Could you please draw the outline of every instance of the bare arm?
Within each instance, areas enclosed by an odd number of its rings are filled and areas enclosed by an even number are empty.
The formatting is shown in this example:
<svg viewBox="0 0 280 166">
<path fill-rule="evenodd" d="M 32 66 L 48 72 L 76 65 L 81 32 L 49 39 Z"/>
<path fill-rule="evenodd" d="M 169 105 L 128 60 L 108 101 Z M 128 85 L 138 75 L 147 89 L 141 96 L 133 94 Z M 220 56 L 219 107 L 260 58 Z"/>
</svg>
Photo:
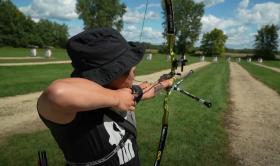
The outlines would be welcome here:
<svg viewBox="0 0 280 166">
<path fill-rule="evenodd" d="M 107 107 L 111 107 L 123 111 L 132 111 L 135 109 L 134 106 L 133 96 L 131 93 L 131 89 L 127 88 L 117 90 L 113 90 L 107 89 L 91 81 L 85 79 L 79 78 L 70 78 L 56 81 L 51 84 L 43 94 L 39 97 L 38 102 L 38 110 L 41 115 L 47 119 L 55 122 L 62 123 L 66 123 L 71 121 L 75 116 L 76 112 L 87 111 Z"/>
<path fill-rule="evenodd" d="M 165 80 L 162 81 L 155 84 L 143 83 L 139 85 L 143 90 L 144 93 L 142 97 L 142 100 L 144 100 L 152 98 L 160 91 L 167 88 L 171 87 L 173 83 L 174 79 L 172 77 L 171 79 Z"/>
</svg>

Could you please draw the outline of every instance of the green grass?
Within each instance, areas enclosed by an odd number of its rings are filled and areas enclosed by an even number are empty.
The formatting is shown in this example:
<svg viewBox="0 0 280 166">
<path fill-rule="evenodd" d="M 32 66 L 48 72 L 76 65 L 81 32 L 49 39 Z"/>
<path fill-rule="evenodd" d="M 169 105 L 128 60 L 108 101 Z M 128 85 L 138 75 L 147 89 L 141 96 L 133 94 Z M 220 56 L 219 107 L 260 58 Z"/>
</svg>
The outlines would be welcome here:
<svg viewBox="0 0 280 166">
<path fill-rule="evenodd" d="M 242 67 L 244 67 L 252 76 L 261 81 L 265 84 L 271 88 L 275 90 L 280 94 L 280 76 L 279 72 L 274 71 L 266 68 L 262 67 L 249 63 L 241 63 Z"/>
<path fill-rule="evenodd" d="M 30 134 L 21 134 L 15 135 L 11 137 L 5 143 L 1 145 L 0 152 L 0 165 L 11 166 L 28 166 L 37 165 L 38 156 L 37 153 L 40 150 L 46 150 L 48 158 L 49 165 L 54 166 L 54 165 L 58 166 L 62 166 L 64 163 L 63 159 L 63 155 L 61 151 L 55 142 L 50 133 L 48 130 L 44 130 L 46 131 L 42 131 Z"/>
<path fill-rule="evenodd" d="M 24 66 L 0 67 L 0 77 L 1 75 L 0 88 L 1 90 L 0 97 L 11 96 L 22 94 L 39 91 L 45 89 L 53 80 L 69 77 L 71 72 L 72 72 L 72 68 L 70 64 L 53 64 L 51 65 L 44 65 Z M 137 75 L 149 74 L 157 71 L 170 68 L 169 66 L 169 62 L 166 61 L 164 56 L 156 55 L 152 61 L 148 61 L 144 59 L 137 67 Z M 192 63 L 198 60 L 195 58 L 190 58 Z"/>
<path fill-rule="evenodd" d="M 5 47 L 0 47 L 0 57 L 24 57 L 32 55 L 30 53 L 30 49 L 28 48 L 21 48 Z"/>
<path fill-rule="evenodd" d="M 150 61 L 146 60 L 146 55 L 143 59 L 137 66 L 136 71 L 136 75 L 141 75 L 148 74 L 152 73 L 156 71 L 164 70 L 165 69 L 169 69 L 171 64 L 170 61 L 167 61 L 166 56 L 162 54 L 154 54 L 153 57 L 152 61 Z M 195 57 L 188 56 L 187 59 L 188 60 L 187 65 L 194 63 L 199 61 L 199 58 Z M 151 72 L 152 70 L 153 72 Z"/>
<path fill-rule="evenodd" d="M 233 162 L 229 156 L 228 141 L 227 135 L 223 126 L 223 115 L 227 108 L 227 103 L 228 93 L 227 94 L 229 70 L 227 63 L 219 63 L 217 64 L 212 64 L 185 80 L 182 87 L 199 96 L 202 96 L 212 101 L 213 105 L 213 108 L 207 109 L 191 99 L 176 92 L 174 92 L 169 103 L 170 106 L 169 129 L 167 144 L 164 151 L 162 164 L 167 166 L 172 165 L 209 165 L 217 166 L 220 165 L 231 165 Z M 156 150 L 158 145 L 161 127 L 162 107 L 163 95 L 153 100 L 141 103 L 137 108 L 137 122 L 139 135 L 138 139 L 140 146 L 140 152 L 141 160 L 143 165 L 150 165 L 154 162 Z"/>
<path fill-rule="evenodd" d="M 9 96 L 28 93 L 42 90 L 46 88 L 48 84 L 49 84 L 54 80 L 68 77 L 72 70 L 72 68 L 70 64 L 54 64 L 52 65 L 44 65 L 24 66 L 2 67 L 0 67 L 0 77 L 1 75 L 0 88 L 1 90 L 0 97 Z"/>
<path fill-rule="evenodd" d="M 224 128 L 223 120 L 223 116 L 227 108 L 228 92 L 227 94 L 229 70 L 227 63 L 217 63 L 205 68 L 185 80 L 181 87 L 212 101 L 214 108 L 207 109 L 191 99 L 176 92 L 173 93 L 169 102 L 170 109 L 168 137 L 163 156 L 162 166 L 175 166 L 188 165 L 197 166 L 201 165 L 216 166 L 232 165 L 233 162 L 229 156 L 228 142 L 228 138 Z M 48 132 L 44 131 L 30 134 L 18 135 L 12 136 L 5 145 L 0 146 L 0 154 L 0 163 L 7 165 L 34 165 L 36 162 L 36 152 L 40 149 L 46 149 L 51 165 L 62 165 L 63 158 L 59 149 Z M 161 126 L 162 109 L 163 95 L 160 95 L 152 100 L 141 102 L 137 107 L 137 112 L 138 140 L 140 151 L 140 157 L 143 166 L 153 165 L 160 134 Z"/>
<path fill-rule="evenodd" d="M 273 67 L 280 68 L 280 60 L 276 61 L 264 61 L 263 64 L 269 66 Z"/>
<path fill-rule="evenodd" d="M 4 47 L 0 47 L 0 57 L 31 57 L 30 49 L 28 48 L 20 48 Z M 50 61 L 55 60 L 68 60 L 69 58 L 65 49 L 57 48 L 52 49 L 52 55 L 53 59 L 49 59 L 45 58 L 44 53 L 45 55 L 45 49 L 43 49 L 39 48 L 38 50 L 37 48 L 37 57 L 42 57 L 44 58 L 43 61 L 46 60 Z M 0 63 L 13 63 L 28 62 L 31 60 L 6 60 L 0 59 Z M 41 61 L 43 60 L 37 59 L 37 61 Z"/>
<path fill-rule="evenodd" d="M 45 58 L 39 59 L 39 58 L 37 59 L 17 59 L 11 60 L 7 59 L 3 59 L 1 60 L 0 58 L 0 64 L 3 63 L 22 63 L 37 62 L 51 62 L 56 61 L 71 60 L 69 59 L 63 59 L 49 58 Z"/>
</svg>

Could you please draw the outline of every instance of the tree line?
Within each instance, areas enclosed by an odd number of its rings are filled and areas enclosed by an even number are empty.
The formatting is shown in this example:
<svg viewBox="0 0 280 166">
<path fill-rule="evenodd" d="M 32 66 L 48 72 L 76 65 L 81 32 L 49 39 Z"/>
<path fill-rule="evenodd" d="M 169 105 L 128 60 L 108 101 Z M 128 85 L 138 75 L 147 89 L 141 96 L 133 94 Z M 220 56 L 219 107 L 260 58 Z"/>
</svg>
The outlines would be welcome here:
<svg viewBox="0 0 280 166">
<path fill-rule="evenodd" d="M 68 39 L 68 27 L 65 25 L 61 25 L 51 21 L 43 19 L 36 23 L 30 17 L 26 16 L 20 11 L 17 8 L 10 0 L 0 0 L 0 46 L 26 47 L 34 45 L 41 47 L 48 46 L 61 47 L 65 47 Z"/>
<path fill-rule="evenodd" d="M 0 46 L 7 45 L 16 47 L 32 45 L 36 45 L 40 46 L 49 45 L 59 47 L 64 47 L 68 37 L 68 29 L 66 25 L 62 25 L 46 20 L 41 20 L 36 23 L 29 17 L 27 17 L 22 13 L 8 0 L 0 0 Z M 192 0 L 173 0 L 175 34 L 176 38 L 175 53 L 183 55 L 193 53 L 198 49 L 193 46 L 198 41 L 202 26 L 201 19 L 204 14 L 204 3 L 196 3 Z M 77 0 L 76 7 L 76 12 L 83 21 L 85 30 L 86 29 L 101 27 L 112 27 L 120 31 L 123 29 L 123 16 L 126 12 L 126 5 L 119 0 Z M 274 59 L 279 45 L 278 42 L 278 33 L 279 27 L 273 24 L 263 26 L 257 33 L 255 39 L 253 52 L 256 57 L 262 57 L 266 59 Z M 201 42 L 201 46 L 198 48 L 207 56 L 221 56 L 225 51 L 225 45 L 228 38 L 221 29 L 214 28 L 212 31 L 204 33 Z M 161 46 L 155 46 L 148 43 L 144 43 L 147 48 L 156 47 L 162 52 L 166 52 L 166 42 Z M 164 29 L 163 36 L 166 36 L 166 23 L 164 20 L 163 25 Z M 165 21 L 166 15 L 165 10 L 162 11 Z M 165 9 L 164 3 L 162 3 L 162 8 Z"/>
<path fill-rule="evenodd" d="M 192 0 L 173 0 L 174 19 L 176 41 L 175 50 L 176 54 L 192 54 L 197 50 L 201 50 L 205 56 L 221 56 L 226 50 L 230 50 L 237 52 L 236 50 L 226 49 L 225 45 L 228 38 L 221 29 L 215 28 L 209 32 L 204 33 L 202 37 L 200 48 L 195 48 L 193 44 L 198 41 L 202 26 L 201 19 L 204 14 L 204 3 L 196 3 Z M 84 25 L 85 29 L 99 27 L 113 27 L 121 31 L 123 27 L 123 20 L 121 19 L 125 13 L 126 5 L 118 0 L 107 0 L 106 2 L 101 0 L 77 0 L 76 9 L 80 19 L 84 20 Z M 257 57 L 262 57 L 266 59 L 274 59 L 276 54 L 278 53 L 278 33 L 279 27 L 273 24 L 263 26 L 257 33 L 255 37 L 255 42 L 251 44 L 256 48 L 249 50 L 242 50 L 242 52 L 253 53 Z M 162 46 L 157 47 L 161 53 L 167 53 L 166 42 Z M 166 18 L 165 4 L 162 0 L 163 20 Z M 163 24 L 164 29 L 163 36 L 166 36 L 166 22 L 164 20 Z M 147 48 L 151 47 L 153 46 L 146 43 Z"/>
</svg>

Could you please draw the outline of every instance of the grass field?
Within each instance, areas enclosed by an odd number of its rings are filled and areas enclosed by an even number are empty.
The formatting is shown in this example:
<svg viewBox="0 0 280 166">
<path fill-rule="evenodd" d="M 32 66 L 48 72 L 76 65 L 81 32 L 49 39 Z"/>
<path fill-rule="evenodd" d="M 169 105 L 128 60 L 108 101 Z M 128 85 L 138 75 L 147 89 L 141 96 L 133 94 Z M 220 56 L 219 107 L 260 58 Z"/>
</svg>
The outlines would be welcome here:
<svg viewBox="0 0 280 166">
<path fill-rule="evenodd" d="M 276 61 L 264 61 L 263 64 L 269 66 L 273 67 L 280 68 L 280 60 Z"/>
<path fill-rule="evenodd" d="M 236 57 L 244 57 L 251 56 L 251 54 L 243 53 L 235 53 L 227 52 L 222 54 L 225 56 Z"/>
<path fill-rule="evenodd" d="M 15 63 L 34 62 L 42 62 L 51 61 L 66 60 L 70 60 L 65 49 L 57 48 L 52 49 L 52 58 L 47 58 L 44 56 L 45 52 L 45 49 L 37 49 L 37 57 L 39 57 L 40 58 L 32 59 L 1 59 L 1 57 L 31 57 L 30 49 L 28 48 L 18 48 L 4 47 L 0 47 L 0 63 Z M 160 56 L 164 57 L 166 56 L 162 54 L 158 54 L 154 49 L 153 52 L 153 58 L 154 60 L 158 60 L 159 59 L 158 56 Z M 194 59 L 198 60 L 198 58 L 196 57 L 192 57 L 188 56 L 188 59 L 190 60 L 190 64 Z M 157 64 L 160 65 L 164 65 L 168 63 L 163 62 L 164 60 L 165 59 L 161 59 L 162 61 Z"/>
<path fill-rule="evenodd" d="M 246 63 L 244 62 L 240 64 L 244 67 L 248 72 L 252 74 L 252 76 L 259 80 L 271 88 L 275 90 L 280 94 L 280 74 L 278 72 L 262 67 L 250 63 Z"/>
<path fill-rule="evenodd" d="M 17 95 L 19 94 L 23 94 L 32 92 L 39 91 L 46 88 L 49 83 L 56 79 L 68 77 L 72 69 L 71 65 L 69 64 L 64 64 L 56 65 L 58 64 L 54 64 L 52 65 L 46 65 L 24 66 L 4 67 L 0 67 L 0 73 L 1 77 L 0 86 L 1 90 L 0 97 Z"/>
<path fill-rule="evenodd" d="M 223 127 L 223 114 L 227 109 L 227 101 L 228 95 L 227 91 L 229 70 L 227 64 L 223 63 L 217 63 L 205 68 L 186 79 L 182 87 L 189 90 L 199 96 L 202 96 L 212 101 L 214 105 L 212 109 L 207 109 L 192 100 L 191 99 L 176 92 L 171 96 L 170 105 L 169 130 L 169 134 L 165 151 L 164 151 L 162 164 L 167 166 L 172 165 L 194 165 L 231 165 L 232 162 L 228 155 L 228 143 L 227 136 Z M 161 125 L 162 107 L 163 95 L 153 100 L 145 102 L 138 106 L 137 115 L 140 149 L 140 154 L 143 165 L 152 165 L 155 158 L 155 154 L 159 140 Z"/>
<path fill-rule="evenodd" d="M 69 58 L 65 49 L 56 48 L 52 49 L 52 58 L 45 58 L 44 53 L 45 55 L 45 49 L 40 49 L 37 49 L 37 57 L 40 57 L 44 59 L 26 60 L 8 60 L 0 59 L 0 63 L 20 63 L 33 61 L 38 62 L 44 61 L 63 60 L 69 60 Z M 28 48 L 18 48 L 4 47 L 0 47 L 0 57 L 31 57 L 30 49 Z"/>
<path fill-rule="evenodd" d="M 69 77 L 70 73 L 72 72 L 72 68 L 70 64 L 54 64 L 50 65 L 42 65 L 24 66 L 2 67 L 0 65 L 0 73 L 1 79 L 0 86 L 1 90 L 0 97 L 17 95 L 22 94 L 39 91 L 46 88 L 48 84 L 49 84 L 54 80 Z M 137 75 L 149 74 L 157 71 L 169 68 L 170 62 L 166 61 L 164 56 L 160 55 L 154 56 L 152 61 L 143 60 L 137 67 L 137 72 L 136 70 Z M 190 57 L 188 64 L 199 61 L 194 57 Z"/>
<path fill-rule="evenodd" d="M 0 47 L 0 57 L 29 57 L 31 56 L 30 49 L 28 48 L 18 48 L 4 47 Z M 65 49 L 57 48 L 53 48 L 52 51 L 53 55 L 58 57 L 63 58 L 68 57 Z M 37 51 L 37 56 L 42 56 L 42 58 L 45 54 L 45 49 L 42 48 L 38 48 Z"/>
<path fill-rule="evenodd" d="M 232 165 L 233 162 L 229 156 L 228 142 L 228 138 L 224 128 L 223 116 L 227 108 L 228 94 L 227 90 L 228 84 L 229 69 L 227 63 L 216 63 L 204 68 L 197 72 L 192 76 L 186 79 L 182 87 L 189 90 L 199 96 L 202 96 L 212 101 L 214 108 L 207 109 L 191 99 L 176 92 L 172 94 L 170 102 L 169 133 L 166 147 L 163 156 L 162 165 L 168 166 L 173 165 L 210 165 L 217 166 Z M 30 134 L 24 134 L 12 136 L 0 149 L 0 163 L 7 165 L 32 165 L 36 164 L 37 154 L 37 150 L 41 149 L 45 149 L 48 154 L 50 165 L 63 165 L 63 159 L 62 155 L 48 131 L 42 131 Z M 140 149 L 140 157 L 143 166 L 152 165 L 154 160 L 160 132 L 161 125 L 163 94 L 151 100 L 140 103 L 137 108 L 138 141 Z"/>
</svg>

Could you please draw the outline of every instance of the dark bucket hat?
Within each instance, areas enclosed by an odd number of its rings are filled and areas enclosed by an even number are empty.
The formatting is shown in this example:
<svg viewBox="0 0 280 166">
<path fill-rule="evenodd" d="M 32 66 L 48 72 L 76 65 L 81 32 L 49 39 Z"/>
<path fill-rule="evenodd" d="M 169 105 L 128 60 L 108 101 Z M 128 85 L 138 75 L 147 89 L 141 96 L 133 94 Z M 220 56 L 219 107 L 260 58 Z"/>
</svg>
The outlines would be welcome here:
<svg viewBox="0 0 280 166">
<path fill-rule="evenodd" d="M 88 79 L 93 81 L 101 85 L 106 85 L 108 84 L 130 70 L 134 66 L 138 64 L 141 60 L 144 54 L 144 47 L 139 44 L 126 41 L 119 32 L 111 28 L 99 28 L 95 29 L 87 30 L 76 35 L 69 39 L 67 46 L 67 51 L 72 61 L 72 66 L 74 67 L 74 71 L 72 72 L 71 77 L 80 77 Z"/>
</svg>

